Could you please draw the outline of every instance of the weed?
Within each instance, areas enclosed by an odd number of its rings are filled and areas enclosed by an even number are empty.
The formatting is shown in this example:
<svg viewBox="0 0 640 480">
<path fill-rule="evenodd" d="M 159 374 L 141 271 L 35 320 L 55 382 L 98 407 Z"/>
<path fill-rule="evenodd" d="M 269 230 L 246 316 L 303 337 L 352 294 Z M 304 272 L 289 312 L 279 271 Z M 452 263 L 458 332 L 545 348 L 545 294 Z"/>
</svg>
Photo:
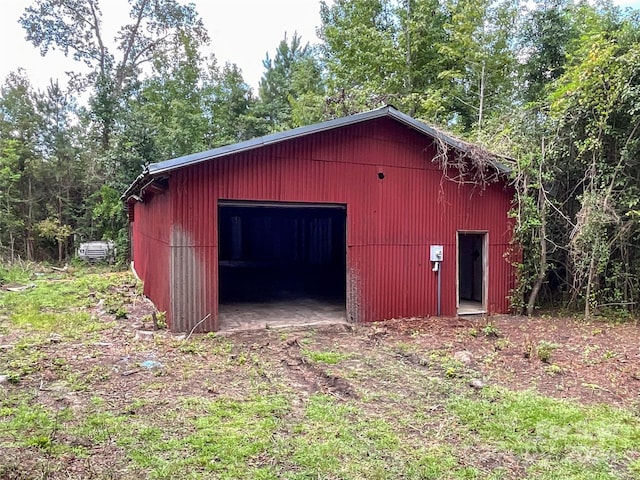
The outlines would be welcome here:
<svg viewBox="0 0 640 480">
<path fill-rule="evenodd" d="M 204 344 L 196 339 L 189 341 L 183 341 L 180 343 L 178 348 L 181 353 L 197 355 L 202 355 L 206 352 L 206 348 Z"/>
<path fill-rule="evenodd" d="M 33 281 L 35 288 L 20 292 L 4 292 L 0 301 L 0 315 L 6 314 L 13 325 L 28 330 L 59 333 L 69 336 L 75 336 L 109 327 L 107 323 L 101 323 L 87 312 L 82 310 L 100 300 L 109 305 L 119 298 L 119 294 L 108 293 L 110 286 L 115 282 L 124 282 L 131 278 L 128 273 L 107 273 L 98 269 L 98 273 L 88 274 L 84 271 L 55 278 L 40 277 Z M 123 306 L 122 300 L 117 300 L 114 313 Z"/>
<path fill-rule="evenodd" d="M 221 336 L 217 336 L 214 331 L 210 333 L 208 335 L 207 333 L 206 338 L 209 342 L 208 348 L 208 352 L 214 355 L 220 355 L 225 356 L 230 354 L 233 349 L 233 343 L 226 338 Z"/>
<path fill-rule="evenodd" d="M 549 363 L 551 359 L 553 352 L 561 346 L 556 344 L 543 340 L 537 343 L 536 350 L 536 354 L 539 360 L 545 363 Z"/>
<path fill-rule="evenodd" d="M 564 373 L 563 368 L 556 364 L 550 364 L 545 367 L 545 371 L 548 375 L 553 376 L 560 375 Z"/>
<path fill-rule="evenodd" d="M 313 351 L 305 349 L 302 351 L 306 358 L 316 363 L 322 363 L 330 365 L 334 365 L 350 357 L 350 354 L 343 353 L 332 351 Z"/>
<path fill-rule="evenodd" d="M 395 353 L 398 353 L 402 355 L 405 355 L 412 352 L 414 349 L 415 351 L 415 345 L 404 342 L 398 342 L 394 345 L 394 349 Z"/>
<path fill-rule="evenodd" d="M 232 358 L 237 365 L 243 365 L 247 362 L 248 358 L 247 354 L 244 352 L 240 352 L 239 354 L 233 357 Z"/>
<path fill-rule="evenodd" d="M 167 328 L 166 316 L 166 312 L 163 311 L 161 312 L 156 311 L 151 314 L 146 315 L 142 318 L 142 322 L 145 324 L 151 323 L 153 330 L 163 330 Z"/>
<path fill-rule="evenodd" d="M 158 312 L 154 312 L 152 316 L 154 320 L 154 327 L 157 329 L 163 329 L 161 330 L 167 329 L 168 326 L 166 316 L 166 312 L 164 311 L 160 311 Z"/>
<path fill-rule="evenodd" d="M 492 352 L 488 354 L 484 357 L 483 362 L 485 365 L 489 366 L 495 362 L 495 361 L 498 357 L 497 348 L 496 351 Z"/>
<path fill-rule="evenodd" d="M 493 324 L 493 323 L 489 322 L 482 328 L 482 333 L 487 337 L 492 338 L 496 338 L 500 336 L 501 334 L 500 330 Z"/>
<path fill-rule="evenodd" d="M 21 375 L 16 372 L 9 372 L 5 375 L 7 376 L 7 381 L 12 384 L 17 384 L 19 383 L 21 378 L 20 376 Z"/>
<path fill-rule="evenodd" d="M 55 438 L 61 424 L 69 422 L 73 417 L 72 413 L 68 408 L 56 412 L 34 402 L 32 398 L 22 396 L 20 397 L 12 397 L 0 403 L 0 440 L 9 436 L 13 439 L 12 444 L 38 448 L 48 451 L 62 449 L 63 445 L 58 445 Z"/>
<path fill-rule="evenodd" d="M 523 357 L 529 359 L 533 357 L 535 353 L 535 345 L 533 341 L 530 336 L 530 335 L 526 334 L 524 337 L 523 348 Z"/>
</svg>

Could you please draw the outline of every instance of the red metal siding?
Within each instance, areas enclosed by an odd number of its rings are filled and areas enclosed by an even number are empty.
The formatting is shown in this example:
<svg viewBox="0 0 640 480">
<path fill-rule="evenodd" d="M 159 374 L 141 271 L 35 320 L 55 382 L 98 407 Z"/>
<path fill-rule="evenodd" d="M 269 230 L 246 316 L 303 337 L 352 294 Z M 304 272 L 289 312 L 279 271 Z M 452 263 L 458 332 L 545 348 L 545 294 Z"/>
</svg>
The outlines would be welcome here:
<svg viewBox="0 0 640 480">
<path fill-rule="evenodd" d="M 218 237 L 217 226 L 217 203 L 219 199 L 330 203 L 347 204 L 347 310 L 353 321 L 369 321 L 401 317 L 435 315 L 436 311 L 436 277 L 429 259 L 429 245 L 440 244 L 445 247 L 442 269 L 442 315 L 456 315 L 456 250 L 458 231 L 486 231 L 488 235 L 489 277 L 487 308 L 492 312 L 506 312 L 509 306 L 506 298 L 513 283 L 513 271 L 504 257 L 509 247 L 510 229 L 507 216 L 512 194 L 502 185 L 493 185 L 484 190 L 447 181 L 433 160 L 434 150 L 430 139 L 390 119 L 383 118 L 308 136 L 176 170 L 170 178 L 173 223 L 171 241 L 171 316 L 174 330 L 190 330 L 197 322 L 210 315 L 197 331 L 209 330 L 216 327 L 218 301 L 217 274 Z M 165 269 L 159 281 L 169 283 Z M 141 219 L 136 211 L 136 224 Z"/>
<path fill-rule="evenodd" d="M 152 299 L 158 309 L 169 313 L 170 287 L 169 283 L 170 273 L 169 254 L 170 250 L 171 212 L 170 192 L 165 192 L 158 195 L 150 195 L 145 198 L 145 202 L 132 204 L 135 215 L 133 225 L 133 261 L 136 272 L 144 282 L 144 294 Z"/>
</svg>

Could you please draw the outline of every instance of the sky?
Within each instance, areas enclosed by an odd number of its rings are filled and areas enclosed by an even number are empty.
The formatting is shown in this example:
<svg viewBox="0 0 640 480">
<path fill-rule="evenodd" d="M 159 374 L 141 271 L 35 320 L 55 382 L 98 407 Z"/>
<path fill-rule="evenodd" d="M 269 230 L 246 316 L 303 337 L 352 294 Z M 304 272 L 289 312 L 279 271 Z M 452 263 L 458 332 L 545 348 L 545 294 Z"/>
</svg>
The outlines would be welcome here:
<svg viewBox="0 0 640 480">
<path fill-rule="evenodd" d="M 272 57 L 279 43 L 287 32 L 290 38 L 296 30 L 304 42 L 317 43 L 316 30 L 320 23 L 320 0 L 190 0 L 196 7 L 205 24 L 211 38 L 210 50 L 222 65 L 227 61 L 238 64 L 243 73 L 244 79 L 255 91 L 264 70 L 262 62 L 268 51 Z M 25 32 L 17 21 L 24 10 L 34 0 L 0 0 L 0 79 L 2 83 L 7 75 L 20 67 L 24 68 L 33 86 L 40 89 L 46 88 L 51 78 L 59 78 L 62 85 L 66 78 L 65 71 L 78 70 L 79 65 L 58 51 L 49 51 L 46 57 L 40 56 L 39 50 L 25 40 Z M 103 12 L 103 27 L 107 37 L 113 37 L 117 29 L 128 17 L 128 0 L 102 0 L 101 5 Z M 640 0 L 616 0 L 617 4 L 624 7 L 629 6 L 640 9 Z M 327 5 L 334 0 L 326 0 Z"/>
<path fill-rule="evenodd" d="M 320 0 L 187 0 L 195 5 L 212 39 L 207 54 L 214 53 L 220 66 L 227 61 L 238 64 L 243 73 L 244 80 L 256 90 L 264 69 L 262 63 L 268 51 L 271 57 L 287 31 L 289 38 L 297 31 L 303 42 L 317 43 L 316 29 L 320 24 Z M 39 50 L 25 40 L 25 32 L 17 21 L 26 7 L 32 4 L 34 0 L 0 0 L 0 78 L 2 83 L 9 72 L 24 68 L 32 84 L 39 89 L 45 89 L 51 77 L 65 79 L 65 72 L 78 68 L 78 64 L 58 51 L 49 51 L 45 57 L 40 56 Z M 128 19 L 128 0 L 102 0 L 100 4 L 103 12 L 103 28 L 109 38 L 114 36 L 118 27 Z M 328 5 L 334 0 L 327 0 Z"/>
</svg>

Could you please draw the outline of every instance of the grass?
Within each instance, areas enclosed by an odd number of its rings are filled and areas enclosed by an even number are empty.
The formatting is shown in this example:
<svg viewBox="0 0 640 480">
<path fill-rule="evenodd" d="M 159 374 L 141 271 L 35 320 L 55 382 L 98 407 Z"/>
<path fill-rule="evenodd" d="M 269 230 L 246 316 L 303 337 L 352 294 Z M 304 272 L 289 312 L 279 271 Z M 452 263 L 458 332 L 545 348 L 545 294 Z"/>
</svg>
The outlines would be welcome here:
<svg viewBox="0 0 640 480">
<path fill-rule="evenodd" d="M 533 391 L 516 392 L 504 387 L 488 387 L 477 392 L 467 384 L 478 372 L 454 360 L 451 345 L 423 350 L 414 340 L 370 342 L 365 334 L 342 336 L 319 331 L 306 333 L 298 348 L 279 332 L 266 331 L 247 339 L 210 334 L 193 336 L 187 341 L 174 339 L 166 332 L 159 332 L 154 342 L 134 342 L 132 333 L 108 328 L 131 320 L 115 320 L 110 312 L 97 319 L 85 309 L 98 303 L 126 309 L 129 301 L 121 286 L 133 282 L 129 274 L 91 269 L 67 274 L 34 278 L 36 288 L 24 292 L 0 294 L 0 345 L 11 342 L 11 348 L 0 351 L 0 375 L 10 375 L 0 389 L 0 478 L 191 479 L 542 479 L 631 479 L 640 477 L 640 412 L 636 405 L 619 408 L 552 399 Z M 154 358 L 164 366 L 152 372 L 139 368 L 142 359 Z M 14 278 L 33 278 L 27 273 L 17 272 Z M 60 333 L 62 338 L 52 342 L 51 333 Z M 96 340 L 105 345 L 103 351 L 94 345 Z"/>
<path fill-rule="evenodd" d="M 480 399 L 456 398 L 449 404 L 449 409 L 458 416 L 461 427 L 470 435 L 479 436 L 479 441 L 532 460 L 529 470 L 532 478 L 548 479 L 557 478 L 589 478 L 608 479 L 620 478 L 619 466 L 629 456 L 635 458 L 640 452 L 640 419 L 630 411 L 602 406 L 585 407 L 571 402 L 547 398 L 532 392 L 514 392 L 503 389 L 490 389 L 484 391 Z M 637 467 L 637 462 L 628 466 L 629 474 Z"/>
<path fill-rule="evenodd" d="M 351 355 L 347 353 L 332 351 L 315 351 L 307 349 L 304 349 L 303 352 L 306 358 L 316 363 L 321 363 L 329 365 L 335 365 L 344 360 L 348 359 Z"/>
<path fill-rule="evenodd" d="M 50 273 L 34 276 L 21 269 L 4 270 L 4 276 L 12 281 L 33 284 L 35 287 L 19 292 L 3 292 L 0 296 L 0 315 L 6 315 L 14 326 L 35 332 L 56 333 L 67 335 L 80 335 L 109 327 L 105 322 L 99 322 L 86 311 L 87 307 L 94 306 L 101 300 L 106 306 L 106 310 L 115 313 L 125 310 L 125 296 L 111 291 L 113 285 L 122 282 L 124 278 L 131 278 L 128 273 L 112 272 L 109 267 L 90 267 L 92 268 L 77 269 L 69 273 Z"/>
</svg>

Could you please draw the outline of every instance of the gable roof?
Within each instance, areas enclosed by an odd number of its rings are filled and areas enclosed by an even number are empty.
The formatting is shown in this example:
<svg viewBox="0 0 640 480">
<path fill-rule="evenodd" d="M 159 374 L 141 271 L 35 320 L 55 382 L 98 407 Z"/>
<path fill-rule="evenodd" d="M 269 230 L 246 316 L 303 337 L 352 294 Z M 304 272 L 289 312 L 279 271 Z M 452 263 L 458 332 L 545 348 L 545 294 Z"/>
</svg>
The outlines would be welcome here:
<svg viewBox="0 0 640 480">
<path fill-rule="evenodd" d="M 154 177 L 185 167 L 233 154 L 244 152 L 262 147 L 305 136 L 371 120 L 383 118 L 390 118 L 406 126 L 443 143 L 449 147 L 461 153 L 472 155 L 478 147 L 450 136 L 439 130 L 430 126 L 403 113 L 391 106 L 385 106 L 380 108 L 315 124 L 275 133 L 241 142 L 155 163 L 149 164 L 123 194 L 121 198 L 125 201 L 137 192 L 141 190 L 145 180 L 152 181 Z M 508 167 L 498 161 L 499 156 L 495 155 L 491 163 L 499 173 L 505 173 L 509 171 Z"/>
</svg>

